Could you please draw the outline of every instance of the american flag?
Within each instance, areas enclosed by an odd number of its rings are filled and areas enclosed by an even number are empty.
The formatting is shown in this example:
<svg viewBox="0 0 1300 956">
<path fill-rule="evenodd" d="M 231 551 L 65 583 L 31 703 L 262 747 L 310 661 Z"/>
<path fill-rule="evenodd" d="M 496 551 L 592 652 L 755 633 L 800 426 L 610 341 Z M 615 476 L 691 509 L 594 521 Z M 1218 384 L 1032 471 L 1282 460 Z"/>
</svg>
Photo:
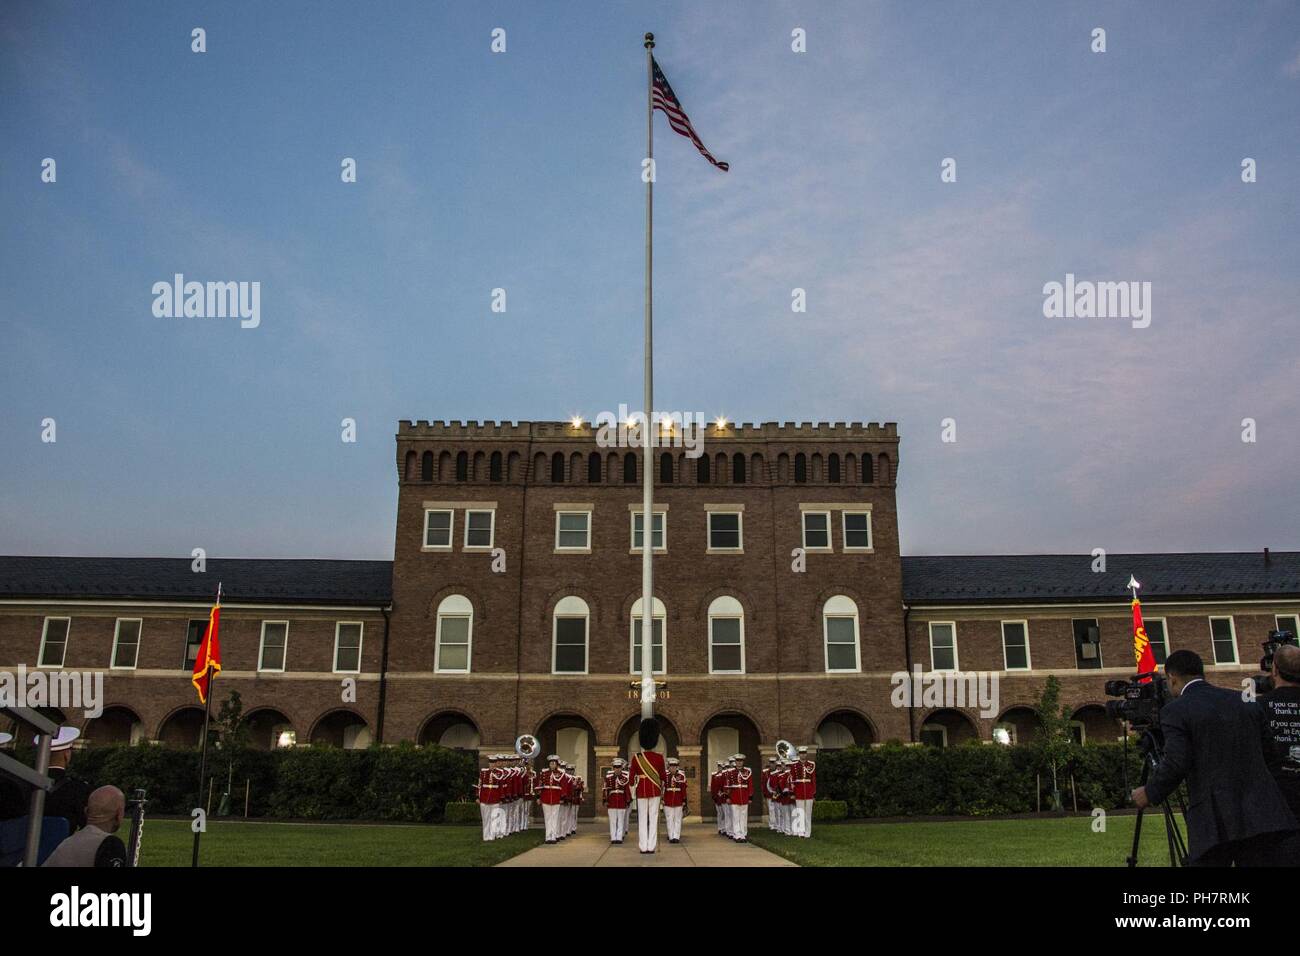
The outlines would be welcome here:
<svg viewBox="0 0 1300 956">
<path fill-rule="evenodd" d="M 712 164 L 724 172 L 729 170 L 729 164 L 718 160 L 708 151 L 697 134 L 657 62 L 652 56 L 653 82 L 651 96 L 653 108 L 665 112 L 672 130 L 690 139 L 701 154 Z"/>
</svg>

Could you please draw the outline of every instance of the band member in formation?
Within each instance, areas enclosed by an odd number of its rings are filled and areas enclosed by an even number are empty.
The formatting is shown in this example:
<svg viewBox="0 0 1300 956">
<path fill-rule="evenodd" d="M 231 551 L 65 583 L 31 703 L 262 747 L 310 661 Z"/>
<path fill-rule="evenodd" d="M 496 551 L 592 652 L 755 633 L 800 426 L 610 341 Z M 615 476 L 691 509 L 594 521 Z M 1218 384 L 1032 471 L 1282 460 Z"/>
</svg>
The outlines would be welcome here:
<svg viewBox="0 0 1300 956">
<path fill-rule="evenodd" d="M 778 810 L 778 818 L 781 824 L 779 832 L 788 835 L 792 835 L 793 813 L 795 802 L 793 786 L 793 776 L 789 761 L 779 761 L 779 770 L 778 783 L 779 793 L 777 798 Z"/>
<path fill-rule="evenodd" d="M 656 853 L 660 802 L 663 796 L 666 767 L 664 756 L 652 750 L 659 742 L 658 722 L 653 718 L 645 718 L 640 722 L 639 741 L 642 749 L 631 760 L 631 783 L 636 799 L 640 853 Z"/>
<path fill-rule="evenodd" d="M 578 813 L 583 799 L 585 784 L 584 779 L 576 774 L 576 766 L 565 762 L 564 767 L 569 783 L 569 789 L 564 806 L 564 824 L 562 836 L 566 837 L 575 833 L 577 829 Z"/>
<path fill-rule="evenodd" d="M 717 824 L 718 835 L 727 835 L 727 805 L 724 799 L 725 792 L 723 788 L 726 765 L 724 761 L 719 760 L 716 764 L 716 770 L 711 774 L 709 786 L 710 796 L 714 804 Z"/>
<path fill-rule="evenodd" d="M 566 835 L 561 826 L 561 813 L 566 805 L 566 800 L 571 792 L 571 780 L 561 768 L 558 756 L 553 754 L 548 756 L 548 768 L 539 775 L 537 788 L 539 801 L 542 807 L 546 844 L 555 844 Z"/>
<path fill-rule="evenodd" d="M 500 786 L 494 779 L 498 761 L 497 755 L 489 755 L 487 766 L 480 769 L 477 783 L 474 786 L 477 801 L 480 807 L 483 840 L 487 842 L 496 838 L 496 826 L 493 814 L 501 802 L 502 796 Z"/>
<path fill-rule="evenodd" d="M 807 757 L 808 749 L 805 745 L 797 748 L 799 756 L 791 768 L 793 790 L 792 795 L 796 811 L 794 822 L 794 835 L 810 839 L 813 819 L 813 808 L 816 792 L 816 764 Z"/>
<path fill-rule="evenodd" d="M 777 830 L 775 809 L 777 792 L 772 789 L 773 779 L 777 761 L 775 757 L 770 757 L 762 772 L 760 783 L 760 789 L 762 793 L 767 814 L 768 829 Z"/>
<path fill-rule="evenodd" d="M 667 837 L 670 844 L 680 843 L 683 817 L 687 808 L 687 777 L 685 771 L 679 769 L 679 758 L 669 758 L 667 762 L 667 774 L 663 800 L 664 814 L 667 830 Z"/>
<path fill-rule="evenodd" d="M 602 792 L 602 802 L 608 809 L 611 844 L 622 844 L 626 836 L 632 795 L 631 776 L 623 758 L 614 758 L 612 769 L 605 774 Z"/>
<path fill-rule="evenodd" d="M 733 759 L 735 765 L 730 772 L 728 785 L 732 836 L 735 841 L 742 843 L 747 842 L 747 825 L 749 804 L 754 791 L 754 781 L 751 770 L 744 765 L 744 754 L 737 754 Z"/>
</svg>

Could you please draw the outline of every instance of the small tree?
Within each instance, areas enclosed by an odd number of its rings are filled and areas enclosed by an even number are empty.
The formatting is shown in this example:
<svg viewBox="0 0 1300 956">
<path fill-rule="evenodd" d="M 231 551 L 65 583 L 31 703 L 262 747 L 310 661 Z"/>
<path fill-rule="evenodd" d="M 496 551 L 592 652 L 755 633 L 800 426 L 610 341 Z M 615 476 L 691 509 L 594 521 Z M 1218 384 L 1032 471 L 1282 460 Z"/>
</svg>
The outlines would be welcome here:
<svg viewBox="0 0 1300 956">
<path fill-rule="evenodd" d="M 1072 734 L 1072 719 L 1069 709 L 1060 703 L 1060 683 L 1054 675 L 1049 675 L 1040 697 L 1034 708 L 1041 727 L 1041 732 L 1035 744 L 1041 764 L 1048 768 L 1051 778 L 1053 808 L 1058 811 L 1064 808 L 1058 780 L 1058 771 L 1076 756 L 1076 746 Z"/>
<path fill-rule="evenodd" d="M 234 765 L 248 746 L 249 728 L 243 719 L 241 694 L 236 690 L 232 690 L 229 696 L 222 704 L 215 721 L 219 750 L 225 756 L 227 764 L 227 783 L 219 804 L 217 812 L 218 816 L 229 816 L 231 796 L 230 792 Z"/>
</svg>

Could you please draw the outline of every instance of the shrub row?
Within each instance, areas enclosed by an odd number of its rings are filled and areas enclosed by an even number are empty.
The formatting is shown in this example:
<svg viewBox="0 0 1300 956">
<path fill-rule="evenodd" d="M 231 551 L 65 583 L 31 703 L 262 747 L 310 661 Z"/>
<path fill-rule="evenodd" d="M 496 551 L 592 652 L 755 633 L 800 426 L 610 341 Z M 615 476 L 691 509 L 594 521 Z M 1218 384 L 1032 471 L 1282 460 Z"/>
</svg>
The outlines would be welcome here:
<svg viewBox="0 0 1300 956">
<path fill-rule="evenodd" d="M 1038 748 L 1031 745 L 1007 747 L 974 742 L 944 749 L 889 744 L 876 748 L 855 747 L 821 753 L 818 758 L 818 797 L 845 801 L 849 818 L 921 815 L 991 815 L 1033 812 L 1038 808 L 1038 786 L 1042 786 L 1042 809 L 1050 808 L 1051 776 Z M 1125 754 L 1122 744 L 1106 743 L 1075 747 L 1070 761 L 1058 771 L 1058 782 L 1065 807 L 1074 806 L 1069 781 L 1073 778 L 1079 809 L 1118 808 L 1126 798 L 1124 770 Z M 1129 746 L 1127 788 L 1137 786 L 1141 766 L 1135 748 Z"/>
<path fill-rule="evenodd" d="M 220 796 L 230 784 L 230 814 L 243 816 L 247 780 L 250 816 L 328 820 L 359 819 L 413 822 L 441 822 L 447 803 L 471 795 L 478 765 L 472 756 L 442 747 L 405 745 L 354 751 L 323 747 L 302 747 L 269 751 L 241 749 L 232 754 L 209 752 L 208 768 L 213 784 L 213 814 L 217 812 Z M 199 762 L 198 750 L 150 746 L 107 745 L 80 749 L 73 760 L 72 772 L 94 786 L 113 784 L 130 796 L 135 788 L 147 789 L 149 813 L 188 815 L 196 803 Z"/>
</svg>

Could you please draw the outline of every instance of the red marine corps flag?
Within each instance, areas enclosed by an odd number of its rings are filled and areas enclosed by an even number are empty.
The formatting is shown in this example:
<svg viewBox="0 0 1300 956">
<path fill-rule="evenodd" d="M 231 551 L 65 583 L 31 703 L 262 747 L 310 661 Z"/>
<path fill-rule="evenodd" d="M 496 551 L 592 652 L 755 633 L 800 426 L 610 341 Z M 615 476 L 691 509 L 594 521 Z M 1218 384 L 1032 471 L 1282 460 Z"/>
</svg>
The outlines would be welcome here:
<svg viewBox="0 0 1300 956">
<path fill-rule="evenodd" d="M 1137 597 L 1137 589 L 1140 585 L 1131 574 L 1129 585 L 1132 592 L 1132 599 L 1131 604 L 1133 615 L 1134 648 L 1136 668 L 1138 674 L 1148 674 L 1157 670 L 1157 665 L 1142 619 L 1140 603 Z M 1146 677 L 1140 682 L 1145 683 L 1150 682 L 1151 677 Z"/>
<path fill-rule="evenodd" d="M 210 681 L 222 670 L 219 637 L 219 625 L 221 592 L 219 586 L 216 604 L 211 609 L 209 623 L 204 633 L 195 661 L 192 678 L 192 683 L 198 693 L 200 702 L 207 704 Z"/>
</svg>

